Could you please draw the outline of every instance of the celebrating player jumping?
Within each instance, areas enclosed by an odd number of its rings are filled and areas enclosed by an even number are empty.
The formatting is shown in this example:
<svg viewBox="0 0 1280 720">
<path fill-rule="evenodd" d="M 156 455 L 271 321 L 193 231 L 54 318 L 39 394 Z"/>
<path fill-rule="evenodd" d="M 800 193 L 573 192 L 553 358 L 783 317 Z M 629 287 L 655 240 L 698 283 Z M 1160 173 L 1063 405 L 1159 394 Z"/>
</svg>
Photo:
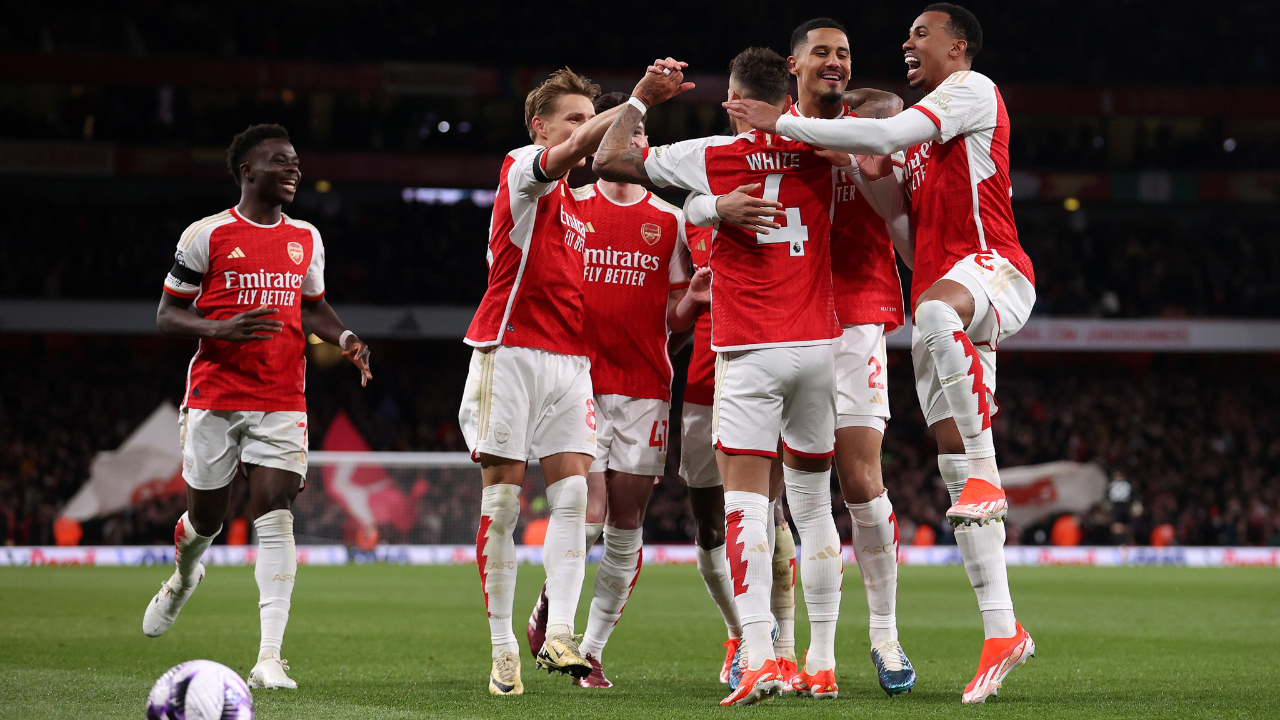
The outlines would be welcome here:
<svg viewBox="0 0 1280 720">
<path fill-rule="evenodd" d="M 1034 653 L 1034 642 L 1014 617 L 1003 553 L 1005 530 L 999 522 L 1008 511 L 995 459 L 990 419 L 995 412 L 995 352 L 999 343 L 1023 327 L 1035 302 L 1033 266 L 1019 244 L 1013 219 L 1008 161 L 1009 119 L 998 89 L 990 79 L 969 69 L 982 44 L 981 26 L 971 12 L 947 2 L 928 6 L 912 25 L 904 48 L 910 85 L 930 93 L 911 110 L 889 119 L 811 119 L 783 115 L 768 104 L 743 100 L 725 103 L 731 114 L 766 132 L 776 132 L 842 151 L 880 153 L 906 151 L 907 188 L 916 245 L 912 293 L 915 323 L 912 352 L 921 407 L 939 442 L 939 468 L 954 501 L 946 516 L 957 528 L 956 537 L 983 616 L 986 639 L 975 676 L 963 692 L 963 702 L 982 702 L 997 690 L 1005 676 Z"/>
<path fill-rule="evenodd" d="M 238 206 L 192 224 L 181 236 L 157 315 L 159 330 L 172 336 L 199 338 L 199 347 L 191 363 L 182 408 L 183 477 L 187 484 L 188 509 L 175 526 L 176 570 L 146 608 L 143 632 L 153 638 L 166 632 L 206 574 L 201 560 L 227 515 L 232 480 L 240 466 L 248 476 L 251 509 L 259 542 L 255 574 L 260 594 L 261 643 L 258 658 L 247 679 L 252 688 L 297 688 L 280 653 L 297 571 L 291 505 L 305 483 L 308 449 L 303 326 L 326 342 L 335 343 L 360 370 L 362 385 L 370 379 L 369 349 L 342 323 L 324 297 L 324 248 L 316 227 L 282 214 L 281 207 L 293 200 L 301 177 L 299 162 L 286 130 L 278 125 L 254 125 L 235 137 L 228 151 L 228 166 L 242 192 Z"/>
</svg>

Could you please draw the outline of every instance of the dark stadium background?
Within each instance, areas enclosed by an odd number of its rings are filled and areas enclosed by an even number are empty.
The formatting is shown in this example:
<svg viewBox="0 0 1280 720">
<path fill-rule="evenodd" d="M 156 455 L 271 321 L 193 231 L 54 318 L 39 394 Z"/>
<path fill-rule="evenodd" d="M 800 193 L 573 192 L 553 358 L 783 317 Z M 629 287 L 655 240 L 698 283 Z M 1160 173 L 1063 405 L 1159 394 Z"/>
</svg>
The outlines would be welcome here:
<svg viewBox="0 0 1280 720">
<path fill-rule="evenodd" d="M 85 307 L 68 301 L 112 301 L 103 308 L 154 307 L 178 237 L 188 223 L 231 206 L 239 196 L 223 165 L 229 137 L 253 122 L 285 123 L 302 158 L 304 188 L 289 213 L 317 224 L 326 240 L 328 297 L 335 306 L 432 307 L 455 314 L 474 306 L 484 292 L 488 209 L 474 190 L 493 190 L 502 153 L 528 142 L 521 120 L 523 95 L 552 67 L 568 64 L 614 90 L 626 90 L 658 52 L 687 60 L 700 89 L 690 100 L 654 109 L 648 129 L 654 144 L 718 132 L 727 124 L 719 105 L 728 59 L 750 43 L 785 51 L 787 29 L 814 15 L 835 15 L 856 39 L 854 81 L 916 98 L 903 86 L 900 40 L 915 10 L 899 4 L 750 2 L 729 13 L 723 3 L 644 4 L 568 2 L 579 15 L 572 27 L 498 3 L 297 2 L 53 2 L 12 4 L 0 25 L 0 475 L 0 539 L 11 545 L 49 545 L 57 512 L 85 479 L 94 453 L 114 448 L 163 399 L 179 401 L 193 343 L 163 339 L 151 329 L 86 331 L 73 321 Z M 1000 84 L 1011 114 L 1018 232 L 1037 269 L 1038 317 L 1280 319 L 1280 84 L 1280 41 L 1272 31 L 1273 3 L 1218 1 L 1207 18 L 1200 3 L 1058 2 L 969 2 L 983 22 L 987 45 L 974 66 Z M 1087 544 L 1148 543 L 1156 526 L 1171 526 L 1177 543 L 1192 545 L 1280 545 L 1280 356 L 1269 354 L 1002 352 L 996 442 L 1004 466 L 1063 459 L 1092 461 L 1133 485 L 1131 512 L 1118 523 L 1116 509 L 1102 504 L 1078 518 Z M 463 450 L 456 417 L 468 352 L 459 339 L 414 326 L 373 341 L 375 381 L 362 392 L 350 367 L 311 363 L 307 383 L 313 439 L 343 410 L 375 450 Z M 927 524 L 947 543 L 946 492 L 937 484 L 934 449 L 915 401 L 908 354 L 890 355 L 891 421 L 885 445 L 885 475 L 906 535 Z M 155 502 L 85 525 L 85 543 L 164 543 L 184 505 L 179 499 Z M 646 537 L 655 542 L 687 542 L 691 523 L 680 483 L 668 474 L 649 512 Z M 1045 543 L 1048 523 L 1017 529 L 1010 541 Z M 466 190 L 450 197 L 417 188 Z"/>
</svg>

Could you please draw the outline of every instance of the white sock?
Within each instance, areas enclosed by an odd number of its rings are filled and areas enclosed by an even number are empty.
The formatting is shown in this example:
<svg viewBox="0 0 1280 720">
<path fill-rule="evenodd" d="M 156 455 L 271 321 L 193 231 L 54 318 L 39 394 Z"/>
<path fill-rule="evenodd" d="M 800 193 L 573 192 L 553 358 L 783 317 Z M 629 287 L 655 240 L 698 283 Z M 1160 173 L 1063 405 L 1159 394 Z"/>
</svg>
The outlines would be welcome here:
<svg viewBox="0 0 1280 720">
<path fill-rule="evenodd" d="M 587 485 L 585 476 L 576 475 L 565 478 L 548 486 L 546 492 L 550 514 L 543 549 L 543 559 L 547 577 L 546 588 L 548 603 L 547 638 L 562 634 L 573 634 L 574 619 L 585 574 L 585 520 L 587 496 Z"/>
<path fill-rule="evenodd" d="M 210 545 L 221 530 L 221 526 L 210 536 L 202 536 L 196 533 L 190 521 L 188 514 L 184 512 L 175 526 L 174 540 L 175 544 L 175 561 L 178 573 L 184 585 L 188 586 L 195 582 L 196 568 Z"/>
<path fill-rule="evenodd" d="M 770 634 L 773 622 L 769 607 L 772 581 L 772 555 L 768 546 L 768 526 L 772 525 L 772 518 L 767 515 L 769 503 L 766 497 L 756 493 L 741 491 L 725 491 L 725 499 L 727 559 L 733 580 L 735 597 L 750 669 L 759 669 L 766 661 L 776 658 Z"/>
<path fill-rule="evenodd" d="M 261 639 L 259 661 L 270 655 L 279 658 L 284 634 L 288 621 L 292 595 L 297 571 L 296 547 L 293 532 L 293 514 L 288 510 L 281 509 L 269 512 L 254 521 L 258 542 L 255 575 L 260 594 Z"/>
<path fill-rule="evenodd" d="M 498 484 L 484 488 L 482 494 L 480 523 L 476 539 L 476 555 L 491 633 L 492 654 L 495 658 L 502 651 L 519 652 L 511 621 L 517 573 L 514 533 L 519 515 L 521 486 L 507 484 Z"/>
<path fill-rule="evenodd" d="M 883 639 L 897 640 L 896 611 L 898 528 L 892 505 L 886 491 L 866 503 L 845 503 L 853 520 L 853 543 L 870 611 L 869 628 L 870 641 L 873 645 Z"/>
<path fill-rule="evenodd" d="M 965 332 L 959 314 L 948 304 L 939 300 L 930 300 L 919 304 L 914 317 L 922 337 L 934 361 L 943 391 L 963 440 L 969 460 L 995 456 L 991 430 L 991 408 L 984 378 L 984 369 L 976 349 Z"/>
<path fill-rule="evenodd" d="M 1008 584 L 1004 554 L 1005 530 L 1003 522 L 984 525 L 959 526 L 955 530 L 955 537 L 964 561 L 966 572 L 975 591 L 983 618 L 985 637 L 1012 637 L 1016 631 L 1012 602 Z M 969 476 L 969 462 L 965 455 L 951 454 L 939 454 L 938 467 L 953 503 L 957 501 Z"/>
<path fill-rule="evenodd" d="M 969 476 L 968 460 L 965 454 L 939 454 L 938 459 L 938 469 L 949 494 L 952 505 L 957 502 Z"/>
<path fill-rule="evenodd" d="M 588 554 L 593 546 L 601 536 L 605 526 L 603 522 L 600 523 L 586 523 L 585 528 L 585 548 Z"/>
<path fill-rule="evenodd" d="M 727 567 L 724 545 L 707 550 L 695 544 L 698 570 L 711 597 L 719 609 L 724 620 L 729 639 L 741 639 L 741 627 L 734 602 L 733 581 Z"/>
<path fill-rule="evenodd" d="M 771 611 L 778 624 L 778 639 L 774 641 L 774 649 L 777 656 L 795 662 L 795 595 L 794 591 L 796 558 L 795 543 L 788 527 L 771 522 L 770 526 L 774 529 L 774 550 L 771 563 L 772 571 Z M 776 520 L 776 516 L 770 514 L 770 518 Z"/>
<path fill-rule="evenodd" d="M 801 549 L 800 572 L 811 629 L 810 647 L 805 665 L 813 671 L 831 669 L 835 666 L 835 627 L 839 614 L 843 568 L 839 537 L 832 513 L 830 482 L 830 470 L 819 472 L 804 472 L 783 466 L 788 505 L 800 536 Z"/>
<path fill-rule="evenodd" d="M 621 616 L 640 573 L 643 561 L 642 542 L 642 529 L 626 530 L 606 526 L 603 531 L 605 548 L 595 577 L 593 598 L 590 607 L 587 627 L 581 647 L 583 653 L 589 653 L 600 661 L 606 643 Z"/>
</svg>

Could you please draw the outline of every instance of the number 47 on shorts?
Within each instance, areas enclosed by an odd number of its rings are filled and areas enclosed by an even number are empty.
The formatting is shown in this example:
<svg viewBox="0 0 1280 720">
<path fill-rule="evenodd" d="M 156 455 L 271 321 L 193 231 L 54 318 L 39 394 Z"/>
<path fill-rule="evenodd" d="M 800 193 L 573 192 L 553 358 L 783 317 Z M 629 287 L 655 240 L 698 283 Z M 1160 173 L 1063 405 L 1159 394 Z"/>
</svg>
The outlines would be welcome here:
<svg viewBox="0 0 1280 720">
<path fill-rule="evenodd" d="M 668 420 L 661 420 L 659 421 L 654 421 L 649 442 L 650 447 L 655 447 L 659 448 L 664 452 L 667 452 Z"/>
</svg>

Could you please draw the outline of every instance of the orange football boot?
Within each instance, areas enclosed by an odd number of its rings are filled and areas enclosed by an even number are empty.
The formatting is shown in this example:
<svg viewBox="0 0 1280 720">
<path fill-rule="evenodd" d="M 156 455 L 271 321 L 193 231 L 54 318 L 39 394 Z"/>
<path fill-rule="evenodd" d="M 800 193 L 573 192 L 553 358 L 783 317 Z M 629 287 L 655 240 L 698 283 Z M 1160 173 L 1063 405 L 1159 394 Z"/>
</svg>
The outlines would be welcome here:
<svg viewBox="0 0 1280 720">
<path fill-rule="evenodd" d="M 1022 665 L 1035 654 L 1035 644 L 1030 635 L 1017 622 L 1015 636 L 1007 638 L 990 638 L 985 641 L 975 677 L 965 688 L 962 698 L 962 704 L 983 703 L 1001 687 L 1003 681 L 1014 668 Z"/>
</svg>

